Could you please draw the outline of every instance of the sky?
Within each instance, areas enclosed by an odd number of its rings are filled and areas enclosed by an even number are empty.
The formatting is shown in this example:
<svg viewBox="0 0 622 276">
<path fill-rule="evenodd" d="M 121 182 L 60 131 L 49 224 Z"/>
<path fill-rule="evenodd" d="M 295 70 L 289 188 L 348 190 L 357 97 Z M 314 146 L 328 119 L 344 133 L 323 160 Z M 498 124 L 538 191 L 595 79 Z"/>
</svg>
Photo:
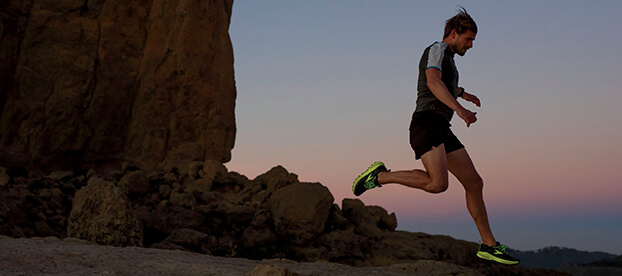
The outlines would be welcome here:
<svg viewBox="0 0 622 276">
<path fill-rule="evenodd" d="M 453 16 L 462 4 L 473 17 L 479 28 L 473 47 L 463 57 L 455 56 L 462 86 L 481 100 L 481 108 L 461 100 L 462 105 L 477 113 L 478 121 L 469 127 L 455 115 L 452 129 L 466 147 L 484 181 L 484 194 L 493 233 L 498 240 L 517 250 L 534 250 L 549 246 L 560 246 L 622 255 L 622 57 L 619 53 L 622 1 L 458 1 L 358 0 L 325 1 L 271 0 L 235 0 L 230 28 L 235 60 L 237 137 L 228 168 L 252 179 L 280 164 L 304 182 L 318 182 L 328 187 L 340 207 L 343 198 L 355 198 L 351 191 L 352 181 L 374 161 L 383 161 L 391 171 L 421 169 L 424 165 L 415 160 L 408 141 L 408 128 L 415 105 L 419 60 L 424 49 L 442 37 L 445 20 Z M 358 197 L 367 205 L 378 205 L 397 216 L 399 230 L 445 235 L 476 242 L 481 240 L 466 208 L 462 185 L 452 176 L 448 192 L 433 194 L 399 185 L 388 185 L 369 191 Z"/>
</svg>

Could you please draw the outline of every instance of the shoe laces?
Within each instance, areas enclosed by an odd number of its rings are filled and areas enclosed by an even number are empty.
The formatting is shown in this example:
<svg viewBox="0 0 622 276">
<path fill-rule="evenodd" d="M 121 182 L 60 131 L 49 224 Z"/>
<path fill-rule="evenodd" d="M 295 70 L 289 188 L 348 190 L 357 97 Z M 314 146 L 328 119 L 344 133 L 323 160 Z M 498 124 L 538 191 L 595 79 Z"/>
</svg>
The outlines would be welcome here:
<svg viewBox="0 0 622 276">
<path fill-rule="evenodd" d="M 367 181 L 364 183 L 364 187 L 367 189 L 371 189 L 377 187 L 375 186 L 379 186 L 375 183 L 375 178 L 372 180 Z"/>
<path fill-rule="evenodd" d="M 508 246 L 501 244 L 497 245 L 495 245 L 494 248 L 499 251 L 503 253 L 504 254 L 506 254 L 506 250 L 508 249 Z"/>
</svg>

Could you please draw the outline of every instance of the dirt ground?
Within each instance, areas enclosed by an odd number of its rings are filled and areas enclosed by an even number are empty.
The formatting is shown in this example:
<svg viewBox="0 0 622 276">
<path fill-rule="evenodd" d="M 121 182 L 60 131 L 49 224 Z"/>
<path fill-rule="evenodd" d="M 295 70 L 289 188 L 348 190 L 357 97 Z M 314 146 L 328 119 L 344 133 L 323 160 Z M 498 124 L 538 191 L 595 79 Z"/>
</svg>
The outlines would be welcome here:
<svg viewBox="0 0 622 276">
<path fill-rule="evenodd" d="M 162 275 L 415 275 L 424 273 L 425 268 L 435 263 L 419 263 L 419 269 L 411 264 L 405 266 L 379 267 L 353 267 L 345 265 L 326 262 L 300 263 L 288 260 L 277 259 L 260 261 L 236 258 L 225 258 L 180 251 L 155 249 L 136 247 L 121 247 L 103 246 L 81 240 L 69 238 L 62 240 L 54 237 L 23 239 L 16 239 L 0 235 L 0 275 Z M 463 275 L 471 275 L 466 271 Z"/>
</svg>

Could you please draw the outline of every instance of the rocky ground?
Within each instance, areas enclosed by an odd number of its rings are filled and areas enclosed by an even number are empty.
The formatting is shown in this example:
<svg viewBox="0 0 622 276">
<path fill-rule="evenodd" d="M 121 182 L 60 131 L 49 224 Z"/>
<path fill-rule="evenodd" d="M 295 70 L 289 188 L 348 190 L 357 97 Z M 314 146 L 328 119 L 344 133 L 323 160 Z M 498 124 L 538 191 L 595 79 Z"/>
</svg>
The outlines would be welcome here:
<svg viewBox="0 0 622 276">
<path fill-rule="evenodd" d="M 135 247 L 120 247 L 104 246 L 72 238 L 62 240 L 54 238 L 15 239 L 0 235 L 0 275 L 36 275 L 40 274 L 79 275 L 390 275 L 482 275 L 470 269 L 437 261 L 423 260 L 405 264 L 398 264 L 387 267 L 355 267 L 322 261 L 314 262 L 296 262 L 285 259 L 257 260 L 217 257 L 177 250 L 166 250 Z"/>
<path fill-rule="evenodd" d="M 319 183 L 301 183 L 295 175 L 278 166 L 252 180 L 236 172 L 229 172 L 223 164 L 215 161 L 200 162 L 182 162 L 149 173 L 127 163 L 118 170 L 101 173 L 91 170 L 62 171 L 44 174 L 17 168 L 0 168 L 0 235 L 11 237 L 0 239 L 3 262 L 0 267 L 8 273 L 35 273 L 51 269 L 60 273 L 78 271 L 124 275 L 136 270 L 160 273 L 187 267 L 189 273 L 223 275 L 217 270 L 230 266 L 225 274 L 239 275 L 262 269 L 284 269 L 300 275 L 325 275 L 322 271 L 343 270 L 363 274 L 407 271 L 411 273 L 432 267 L 436 272 L 451 271 L 448 275 L 468 275 L 474 272 L 490 275 L 556 275 L 556 271 L 500 266 L 484 262 L 476 257 L 477 244 L 443 236 L 396 231 L 397 217 L 378 206 L 367 206 L 358 199 L 344 199 L 339 207 L 328 189 Z M 100 245 L 80 243 L 78 239 L 92 242 Z M 27 238 L 50 236 L 58 238 L 32 239 Z M 107 267 L 120 267 L 109 271 Z"/>
</svg>

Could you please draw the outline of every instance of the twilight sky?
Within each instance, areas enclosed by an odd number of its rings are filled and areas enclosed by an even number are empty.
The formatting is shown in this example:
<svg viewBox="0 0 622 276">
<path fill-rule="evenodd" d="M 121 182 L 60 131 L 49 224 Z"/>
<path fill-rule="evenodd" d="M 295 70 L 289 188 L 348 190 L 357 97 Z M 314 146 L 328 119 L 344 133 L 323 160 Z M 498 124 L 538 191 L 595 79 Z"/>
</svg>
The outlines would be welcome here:
<svg viewBox="0 0 622 276">
<path fill-rule="evenodd" d="M 463 57 L 455 56 L 462 87 L 482 99 L 481 109 L 461 100 L 464 106 L 477 113 L 478 121 L 469 128 L 455 115 L 452 123 L 454 132 L 465 145 L 485 183 L 484 193 L 493 232 L 497 239 L 515 249 L 530 250 L 550 246 L 563 246 L 584 250 L 622 254 L 622 56 L 618 53 L 622 40 L 622 1 L 471 1 L 345 0 L 339 1 L 235 0 L 230 30 L 235 56 L 235 71 L 238 94 L 236 112 L 238 130 L 232 161 L 225 166 L 252 179 L 280 164 L 306 182 L 319 182 L 328 187 L 340 206 L 342 198 L 354 198 L 351 189 L 353 179 L 375 161 L 382 160 L 391 170 L 404 170 L 424 167 L 415 159 L 408 142 L 408 127 L 416 98 L 417 65 L 425 47 L 442 39 L 444 21 L 453 16 L 462 4 L 474 18 L 479 29 L 473 48 Z M 398 185 L 388 185 L 367 192 L 359 198 L 367 205 L 378 205 L 397 215 L 400 230 L 449 235 L 456 238 L 478 242 L 480 238 L 466 209 L 462 186 L 451 177 L 449 191 L 436 195 Z"/>
</svg>

